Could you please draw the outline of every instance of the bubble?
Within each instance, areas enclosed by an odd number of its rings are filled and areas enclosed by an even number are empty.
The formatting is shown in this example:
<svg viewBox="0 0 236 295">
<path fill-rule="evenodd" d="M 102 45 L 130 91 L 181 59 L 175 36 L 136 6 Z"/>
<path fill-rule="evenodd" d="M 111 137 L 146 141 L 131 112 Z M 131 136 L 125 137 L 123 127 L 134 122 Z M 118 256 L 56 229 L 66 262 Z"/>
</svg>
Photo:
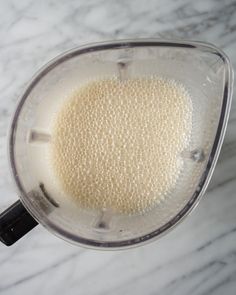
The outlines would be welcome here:
<svg viewBox="0 0 236 295">
<path fill-rule="evenodd" d="M 52 140 L 50 148 L 50 161 L 55 175 L 59 180 L 62 189 L 66 195 L 83 208 L 101 210 L 105 208 L 109 208 L 116 212 L 128 214 L 145 212 L 152 208 L 168 195 L 175 187 L 183 165 L 179 160 L 179 155 L 189 144 L 192 123 L 192 109 L 191 98 L 183 86 L 174 81 L 155 77 L 149 78 L 129 79 L 123 82 L 116 78 L 92 81 L 76 90 L 66 101 L 56 116 L 52 132 Z"/>
</svg>

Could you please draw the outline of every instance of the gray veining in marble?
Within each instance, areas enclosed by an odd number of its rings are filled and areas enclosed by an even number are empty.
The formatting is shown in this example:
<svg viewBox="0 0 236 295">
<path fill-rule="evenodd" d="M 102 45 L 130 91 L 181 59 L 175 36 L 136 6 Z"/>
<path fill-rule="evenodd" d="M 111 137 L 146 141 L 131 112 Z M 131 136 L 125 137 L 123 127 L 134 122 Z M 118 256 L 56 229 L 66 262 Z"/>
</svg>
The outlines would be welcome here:
<svg viewBox="0 0 236 295">
<path fill-rule="evenodd" d="M 39 226 L 19 242 L 10 248 L 0 245 L 0 294 L 58 294 L 115 294 L 210 295 L 236 295 L 236 107 L 234 94 L 231 114 L 224 144 L 214 175 L 207 192 L 197 209 L 179 226 L 172 232 L 158 241 L 143 247 L 120 252 L 97 252 L 72 246 L 55 237 Z M 211 42 L 220 47 L 227 53 L 231 60 L 234 68 L 236 67 L 236 0 L 200 0 L 196 1 L 180 0 L 133 1 L 123 0 L 82 0 L 78 1 L 52 0 L 39 1 L 27 0 L 0 0 L 0 168 L 0 212 L 18 198 L 12 185 L 8 167 L 6 137 L 10 119 L 18 98 L 26 84 L 37 69 L 57 54 L 72 47 L 94 41 L 135 37 L 181 38 Z"/>
</svg>

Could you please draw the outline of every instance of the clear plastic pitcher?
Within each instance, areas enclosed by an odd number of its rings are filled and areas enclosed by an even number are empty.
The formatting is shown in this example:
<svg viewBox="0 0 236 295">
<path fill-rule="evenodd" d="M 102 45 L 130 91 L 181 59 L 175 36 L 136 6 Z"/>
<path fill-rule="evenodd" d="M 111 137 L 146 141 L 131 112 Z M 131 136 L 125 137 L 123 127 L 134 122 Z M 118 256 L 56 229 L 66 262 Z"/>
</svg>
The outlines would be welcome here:
<svg viewBox="0 0 236 295">
<path fill-rule="evenodd" d="M 39 71 L 33 78 L 20 99 L 10 128 L 9 145 L 10 165 L 20 200 L 13 205 L 0 215 L 0 239 L 9 246 L 39 223 L 54 234 L 72 243 L 97 248 L 123 248 L 145 243 L 158 237 L 167 232 L 180 222 L 197 204 L 207 187 L 219 154 L 223 139 L 229 114 L 231 100 L 233 77 L 231 65 L 226 55 L 220 50 L 212 45 L 198 42 L 158 41 L 160 40 L 127 40 L 99 43 L 73 49 L 55 58 Z M 71 89 L 77 88 L 91 79 L 108 78 L 115 75 L 123 79 L 130 79 L 140 77 L 149 77 L 154 75 L 175 80 L 185 85 L 191 97 L 193 106 L 192 129 L 190 144 L 188 149 L 183 151 L 180 156 L 184 159 L 184 167 L 175 189 L 160 204 L 145 213 L 129 215 L 115 213 L 111 210 L 87 210 L 80 208 L 66 198 L 61 198 L 60 188 L 52 184 L 45 151 L 51 143 L 51 132 L 50 127 L 53 114 Z"/>
</svg>

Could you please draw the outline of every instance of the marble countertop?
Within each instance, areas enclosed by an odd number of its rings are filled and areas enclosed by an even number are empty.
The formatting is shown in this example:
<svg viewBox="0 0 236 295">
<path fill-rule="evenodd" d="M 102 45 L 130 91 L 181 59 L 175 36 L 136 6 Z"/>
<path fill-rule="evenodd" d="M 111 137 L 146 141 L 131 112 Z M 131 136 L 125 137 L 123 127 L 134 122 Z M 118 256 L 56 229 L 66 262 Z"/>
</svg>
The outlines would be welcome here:
<svg viewBox="0 0 236 295">
<path fill-rule="evenodd" d="M 55 237 L 39 226 L 12 247 L 0 246 L 0 294 L 52 294 L 114 294 L 211 295 L 236 295 L 236 109 L 235 105 L 236 94 L 234 94 L 228 128 L 221 154 L 213 177 L 207 192 L 197 208 L 181 225 L 160 240 L 136 249 L 114 252 L 101 252 L 75 247 Z M 12 0 L 6 1 L 0 0 L 0 166 L 0 212 L 9 206 L 17 197 L 12 184 L 8 167 L 6 137 L 10 119 L 19 96 L 34 72 L 51 58 L 69 48 L 94 41 L 135 37 L 183 38 L 193 40 L 208 41 L 222 48 L 230 58 L 236 68 L 236 0 L 200 0 L 196 1 L 180 0 L 137 1 L 115 0 L 84 0 L 76 1 L 54 0 L 42 1 L 24 0 L 20 1 Z"/>
</svg>

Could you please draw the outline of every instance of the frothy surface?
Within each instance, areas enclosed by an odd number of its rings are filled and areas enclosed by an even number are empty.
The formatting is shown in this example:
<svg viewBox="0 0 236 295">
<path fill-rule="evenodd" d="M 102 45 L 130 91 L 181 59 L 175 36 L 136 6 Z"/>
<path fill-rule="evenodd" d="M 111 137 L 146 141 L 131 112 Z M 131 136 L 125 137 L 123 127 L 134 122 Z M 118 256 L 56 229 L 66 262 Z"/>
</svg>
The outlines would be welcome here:
<svg viewBox="0 0 236 295">
<path fill-rule="evenodd" d="M 50 153 L 53 170 L 64 192 L 83 208 L 94 209 L 110 208 L 118 213 L 141 213 L 153 207 L 173 190 L 183 167 L 183 161 L 180 154 L 188 145 L 191 130 L 192 108 L 191 100 L 185 88 L 174 81 L 154 77 L 127 80 L 122 82 L 117 79 L 110 79 L 93 81 L 79 88 L 72 96 L 67 99 L 55 118 L 52 134 L 52 141 Z"/>
</svg>

